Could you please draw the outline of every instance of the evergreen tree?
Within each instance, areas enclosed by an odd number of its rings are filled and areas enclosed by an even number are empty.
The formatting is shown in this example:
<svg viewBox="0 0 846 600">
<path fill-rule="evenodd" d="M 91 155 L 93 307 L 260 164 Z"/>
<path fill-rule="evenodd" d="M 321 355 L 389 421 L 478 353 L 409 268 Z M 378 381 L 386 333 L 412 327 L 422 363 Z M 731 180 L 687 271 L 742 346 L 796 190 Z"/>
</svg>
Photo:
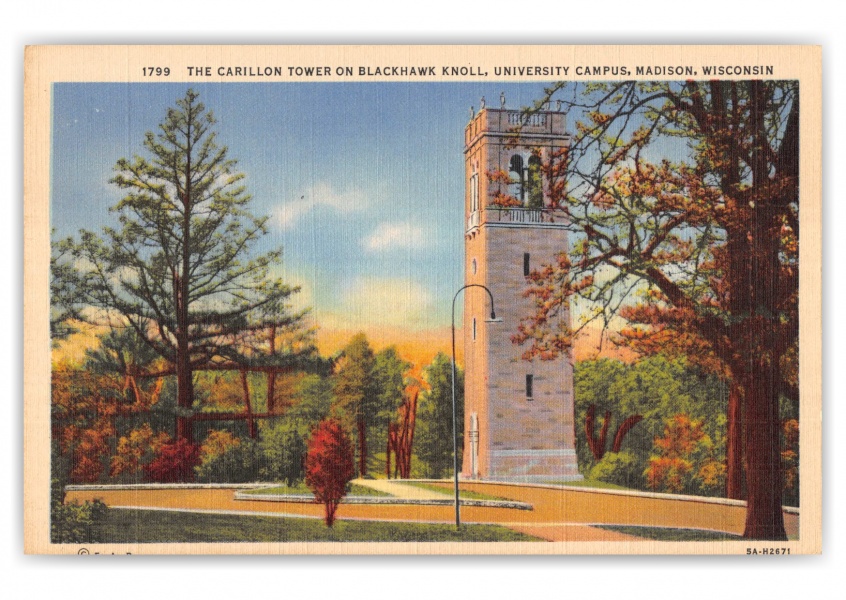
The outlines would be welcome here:
<svg viewBox="0 0 846 600">
<path fill-rule="evenodd" d="M 176 426 L 178 439 L 193 439 L 190 417 L 194 400 L 193 371 L 217 359 L 242 360 L 235 343 L 248 331 L 257 331 L 275 324 L 291 328 L 301 317 L 286 310 L 286 299 L 297 290 L 269 277 L 269 268 L 280 260 L 280 250 L 251 258 L 251 249 L 266 231 L 266 219 L 253 216 L 248 209 L 250 198 L 242 183 L 244 175 L 236 170 L 236 162 L 216 140 L 213 116 L 198 99 L 198 94 L 190 89 L 168 112 L 157 132 L 147 132 L 143 144 L 147 155 L 118 160 L 112 182 L 127 193 L 112 210 L 119 216 L 120 228 L 104 228 L 102 237 L 85 230 L 73 253 L 91 268 L 84 273 L 85 300 L 111 319 L 115 317 L 135 330 L 152 349 L 174 366 L 178 390 Z"/>
<path fill-rule="evenodd" d="M 411 367 L 411 364 L 400 357 L 395 347 L 391 346 L 379 352 L 375 356 L 373 374 L 374 384 L 377 395 L 374 418 L 370 436 L 371 446 L 381 448 L 385 446 L 389 424 L 397 418 L 398 410 L 404 399 L 405 390 L 407 383 L 405 375 Z"/>
<path fill-rule="evenodd" d="M 452 453 L 453 449 L 452 438 L 452 364 L 450 358 L 442 353 L 438 353 L 431 364 L 425 369 L 424 376 L 430 388 L 422 394 L 418 414 L 416 441 L 417 455 L 426 465 L 427 477 L 440 478 L 451 472 L 453 466 Z M 456 369 L 456 404 L 458 432 L 458 452 L 460 457 L 463 447 L 464 397 L 464 372 Z"/>
<path fill-rule="evenodd" d="M 336 377 L 335 392 L 336 400 L 335 409 L 348 426 L 356 430 L 358 442 L 359 475 L 363 477 L 367 475 L 367 428 L 373 422 L 378 411 L 378 392 L 373 375 L 375 356 L 364 333 L 356 334 L 344 349 L 342 362 Z"/>
</svg>

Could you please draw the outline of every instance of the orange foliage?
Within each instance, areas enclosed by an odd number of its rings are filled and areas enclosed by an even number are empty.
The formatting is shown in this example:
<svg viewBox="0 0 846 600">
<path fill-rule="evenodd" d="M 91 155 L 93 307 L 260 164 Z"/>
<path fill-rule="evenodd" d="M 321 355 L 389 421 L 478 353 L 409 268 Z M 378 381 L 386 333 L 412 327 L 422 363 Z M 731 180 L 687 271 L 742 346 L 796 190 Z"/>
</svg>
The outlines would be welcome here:
<svg viewBox="0 0 846 600">
<path fill-rule="evenodd" d="M 100 375 L 85 371 L 55 369 L 51 374 L 52 436 L 59 441 L 61 453 L 71 455 L 70 482 L 75 483 L 94 483 L 103 475 L 110 458 L 113 439 L 116 433 L 114 420 L 117 416 L 131 414 L 146 410 L 146 406 L 127 401 L 124 391 L 123 380 L 119 377 Z"/>
<path fill-rule="evenodd" d="M 139 473 L 144 464 L 148 463 L 163 445 L 171 442 L 170 436 L 164 432 L 154 433 L 149 424 L 145 423 L 141 427 L 130 432 L 129 436 L 122 436 L 118 442 L 116 454 L 112 457 L 110 474 L 116 476 L 123 474 L 132 475 Z"/>
<path fill-rule="evenodd" d="M 650 457 L 649 465 L 645 473 L 648 485 L 654 490 L 662 490 L 675 493 L 683 491 L 690 486 L 690 479 L 695 478 L 705 486 L 712 487 L 719 486 L 725 476 L 725 465 L 712 457 L 709 451 L 712 445 L 710 438 L 704 433 L 702 421 L 694 421 L 684 414 L 679 414 L 666 421 L 663 437 L 654 439 L 654 447 L 658 454 Z"/>
</svg>

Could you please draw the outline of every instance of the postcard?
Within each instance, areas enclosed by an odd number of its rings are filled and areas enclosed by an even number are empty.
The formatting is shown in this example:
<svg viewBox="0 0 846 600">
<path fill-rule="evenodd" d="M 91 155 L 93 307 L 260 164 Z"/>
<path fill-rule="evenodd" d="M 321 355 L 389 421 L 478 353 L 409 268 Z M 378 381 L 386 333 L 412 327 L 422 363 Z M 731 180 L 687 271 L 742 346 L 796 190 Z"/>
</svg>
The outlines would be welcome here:
<svg viewBox="0 0 846 600">
<path fill-rule="evenodd" d="M 25 51 L 25 312 L 24 435 L 25 551 L 40 554 L 682 554 L 785 555 L 821 552 L 821 49 L 804 46 L 32 46 Z"/>
</svg>

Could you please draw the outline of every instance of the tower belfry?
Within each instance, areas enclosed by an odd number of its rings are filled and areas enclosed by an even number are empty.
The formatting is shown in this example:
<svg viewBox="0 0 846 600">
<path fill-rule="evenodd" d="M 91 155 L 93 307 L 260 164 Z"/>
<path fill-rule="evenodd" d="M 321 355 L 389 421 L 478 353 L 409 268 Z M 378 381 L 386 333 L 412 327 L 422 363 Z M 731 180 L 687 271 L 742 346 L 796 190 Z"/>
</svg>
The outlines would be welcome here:
<svg viewBox="0 0 846 600">
<path fill-rule="evenodd" d="M 485 322 L 490 310 L 487 294 L 475 287 L 467 290 L 464 297 L 465 399 L 465 438 L 462 477 L 509 481 L 556 481 L 580 479 L 575 450 L 573 380 L 572 358 L 567 354 L 550 361 L 523 361 L 523 349 L 511 342 L 520 320 L 533 314 L 532 300 L 524 297 L 530 271 L 553 262 L 557 254 L 568 249 L 564 212 L 551 206 L 543 166 L 552 156 L 565 151 L 571 140 L 566 131 L 566 114 L 545 109 L 531 114 L 507 109 L 503 98 L 498 109 L 483 105 L 465 128 L 465 284 L 483 284 L 491 290 L 501 323 Z M 559 317 L 569 321 L 569 313 Z"/>
</svg>

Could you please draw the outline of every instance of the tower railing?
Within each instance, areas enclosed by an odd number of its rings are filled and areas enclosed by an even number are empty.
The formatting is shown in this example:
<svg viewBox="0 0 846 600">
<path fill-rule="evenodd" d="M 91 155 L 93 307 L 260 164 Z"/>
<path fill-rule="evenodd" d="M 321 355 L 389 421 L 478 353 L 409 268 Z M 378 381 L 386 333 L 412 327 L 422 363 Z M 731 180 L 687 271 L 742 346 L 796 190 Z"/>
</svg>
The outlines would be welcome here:
<svg viewBox="0 0 846 600">
<path fill-rule="evenodd" d="M 543 208 L 506 207 L 490 206 L 485 209 L 471 212 L 467 219 L 467 232 L 486 223 L 508 223 L 549 226 L 560 226 L 566 223 L 563 211 L 555 209 Z"/>
<path fill-rule="evenodd" d="M 536 127 L 539 126 L 546 126 L 547 122 L 547 115 L 542 113 L 536 113 L 527 115 L 520 112 L 508 112 L 508 125 L 520 125 Z"/>
</svg>

